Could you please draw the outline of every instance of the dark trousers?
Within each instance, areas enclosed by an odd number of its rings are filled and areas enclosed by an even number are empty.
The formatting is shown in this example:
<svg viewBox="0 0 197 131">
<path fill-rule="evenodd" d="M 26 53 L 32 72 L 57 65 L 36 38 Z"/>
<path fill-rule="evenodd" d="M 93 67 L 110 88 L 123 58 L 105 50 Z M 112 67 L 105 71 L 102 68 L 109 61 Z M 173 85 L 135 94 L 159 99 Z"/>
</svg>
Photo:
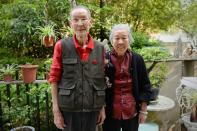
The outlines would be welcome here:
<svg viewBox="0 0 197 131">
<path fill-rule="evenodd" d="M 139 124 L 138 121 L 138 116 L 134 116 L 136 117 L 130 119 L 124 120 L 119 120 L 112 118 L 107 117 L 105 120 L 103 127 L 103 131 L 120 131 L 121 127 L 122 129 L 122 131 L 138 131 Z"/>
<path fill-rule="evenodd" d="M 96 126 L 98 115 L 100 113 L 96 112 L 63 112 L 64 119 L 66 126 L 66 128 L 62 131 L 96 131 Z"/>
</svg>

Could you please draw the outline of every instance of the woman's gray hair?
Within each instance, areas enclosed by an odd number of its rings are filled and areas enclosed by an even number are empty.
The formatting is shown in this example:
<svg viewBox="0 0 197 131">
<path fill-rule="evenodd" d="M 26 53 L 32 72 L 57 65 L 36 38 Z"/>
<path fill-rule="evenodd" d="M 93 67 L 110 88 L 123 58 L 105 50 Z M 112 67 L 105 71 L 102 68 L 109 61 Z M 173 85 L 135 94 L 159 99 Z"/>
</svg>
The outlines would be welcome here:
<svg viewBox="0 0 197 131">
<path fill-rule="evenodd" d="M 109 39 L 112 44 L 112 41 L 115 31 L 120 30 L 124 30 L 128 31 L 129 44 L 130 43 L 131 45 L 134 41 L 134 40 L 131 34 L 132 33 L 131 29 L 128 24 L 116 24 L 118 25 L 114 25 L 111 30 Z"/>
<path fill-rule="evenodd" d="M 78 5 L 79 6 L 75 6 L 71 9 L 70 14 L 70 20 L 72 18 L 72 14 L 74 10 L 79 9 L 83 9 L 87 11 L 88 18 L 91 18 L 91 12 L 90 11 L 86 6 Z"/>
</svg>

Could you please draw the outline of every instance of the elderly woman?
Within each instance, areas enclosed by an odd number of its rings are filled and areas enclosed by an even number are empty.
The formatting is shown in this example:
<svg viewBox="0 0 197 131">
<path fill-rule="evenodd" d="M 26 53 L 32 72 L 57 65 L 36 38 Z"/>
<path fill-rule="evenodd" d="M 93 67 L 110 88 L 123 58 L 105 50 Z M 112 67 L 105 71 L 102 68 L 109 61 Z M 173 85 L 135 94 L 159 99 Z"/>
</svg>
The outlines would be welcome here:
<svg viewBox="0 0 197 131">
<path fill-rule="evenodd" d="M 119 131 L 122 127 L 122 131 L 138 131 L 139 123 L 145 122 L 148 112 L 147 111 L 147 105 L 151 97 L 151 85 L 148 76 L 143 58 L 139 55 L 129 50 L 129 46 L 133 41 L 131 34 L 131 30 L 128 24 L 118 24 L 113 27 L 111 31 L 110 38 L 111 43 L 113 48 L 111 52 L 106 53 L 106 58 L 108 62 L 105 69 L 106 73 L 108 89 L 107 87 L 106 92 L 106 119 L 103 126 L 103 131 Z"/>
</svg>

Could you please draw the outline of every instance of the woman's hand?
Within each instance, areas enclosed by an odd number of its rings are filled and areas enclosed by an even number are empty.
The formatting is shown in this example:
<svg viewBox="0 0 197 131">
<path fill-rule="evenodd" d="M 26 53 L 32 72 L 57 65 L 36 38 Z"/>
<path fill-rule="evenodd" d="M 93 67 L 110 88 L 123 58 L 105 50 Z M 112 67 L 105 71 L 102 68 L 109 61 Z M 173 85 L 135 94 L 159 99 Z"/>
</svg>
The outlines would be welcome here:
<svg viewBox="0 0 197 131">
<path fill-rule="evenodd" d="M 139 113 L 139 121 L 138 119 L 139 123 L 145 123 L 147 116 L 147 114 L 141 113 Z"/>
</svg>

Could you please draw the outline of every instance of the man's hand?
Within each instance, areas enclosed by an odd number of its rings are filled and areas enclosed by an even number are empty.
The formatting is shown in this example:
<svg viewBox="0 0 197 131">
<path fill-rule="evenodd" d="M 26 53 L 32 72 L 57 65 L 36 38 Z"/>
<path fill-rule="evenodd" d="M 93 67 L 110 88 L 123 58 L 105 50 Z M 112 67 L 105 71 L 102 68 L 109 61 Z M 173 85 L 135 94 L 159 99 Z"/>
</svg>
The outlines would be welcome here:
<svg viewBox="0 0 197 131">
<path fill-rule="evenodd" d="M 105 112 L 105 107 L 103 106 L 99 113 L 98 119 L 97 122 L 98 125 L 102 125 L 106 117 Z"/>
<path fill-rule="evenodd" d="M 62 129 L 64 129 L 66 126 L 64 122 L 64 119 L 61 112 L 59 111 L 55 111 L 53 112 L 54 116 L 54 122 L 57 128 Z"/>
</svg>

